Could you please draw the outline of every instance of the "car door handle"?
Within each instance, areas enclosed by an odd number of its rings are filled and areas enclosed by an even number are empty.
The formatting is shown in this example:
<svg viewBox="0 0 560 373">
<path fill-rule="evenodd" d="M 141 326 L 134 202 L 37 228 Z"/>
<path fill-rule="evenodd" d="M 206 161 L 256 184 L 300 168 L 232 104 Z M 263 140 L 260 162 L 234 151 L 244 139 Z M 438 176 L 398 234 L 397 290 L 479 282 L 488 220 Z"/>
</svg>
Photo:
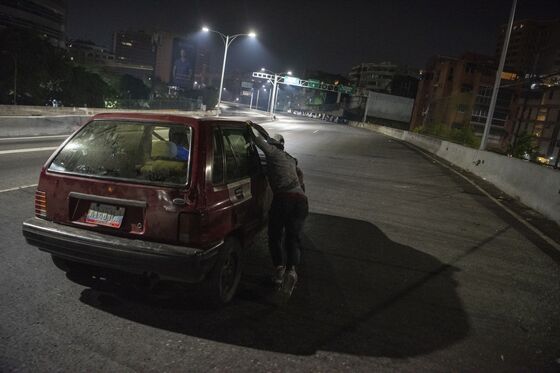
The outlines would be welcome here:
<svg viewBox="0 0 560 373">
<path fill-rule="evenodd" d="M 185 199 L 180 198 L 176 198 L 172 200 L 172 203 L 177 206 L 185 206 L 187 203 Z"/>
</svg>

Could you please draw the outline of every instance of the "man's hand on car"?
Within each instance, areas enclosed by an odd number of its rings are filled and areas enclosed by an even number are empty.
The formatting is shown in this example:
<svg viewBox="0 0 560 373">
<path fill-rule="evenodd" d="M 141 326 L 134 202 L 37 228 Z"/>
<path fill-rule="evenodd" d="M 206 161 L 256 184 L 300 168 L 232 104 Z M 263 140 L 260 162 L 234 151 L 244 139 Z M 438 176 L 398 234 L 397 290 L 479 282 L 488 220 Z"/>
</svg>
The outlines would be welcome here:
<svg viewBox="0 0 560 373">
<path fill-rule="evenodd" d="M 258 136 L 260 135 L 262 137 L 267 141 L 268 141 L 270 137 L 264 128 L 256 123 L 249 121 L 248 120 L 248 124 L 252 127 L 253 133 L 254 136 Z M 257 131 L 256 133 L 254 132 Z"/>
</svg>

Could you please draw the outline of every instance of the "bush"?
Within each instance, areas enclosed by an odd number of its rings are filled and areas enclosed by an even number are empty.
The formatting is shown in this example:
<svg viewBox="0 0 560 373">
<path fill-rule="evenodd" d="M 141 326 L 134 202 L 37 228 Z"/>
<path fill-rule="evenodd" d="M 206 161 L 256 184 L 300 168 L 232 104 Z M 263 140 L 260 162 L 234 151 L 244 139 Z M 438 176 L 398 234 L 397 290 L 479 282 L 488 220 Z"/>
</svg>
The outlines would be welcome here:
<svg viewBox="0 0 560 373">
<path fill-rule="evenodd" d="M 538 147 L 535 142 L 535 137 L 531 135 L 524 131 L 517 139 L 514 145 L 509 144 L 507 151 L 508 155 L 518 158 L 523 159 L 530 159 L 534 156 L 538 149 Z"/>
</svg>

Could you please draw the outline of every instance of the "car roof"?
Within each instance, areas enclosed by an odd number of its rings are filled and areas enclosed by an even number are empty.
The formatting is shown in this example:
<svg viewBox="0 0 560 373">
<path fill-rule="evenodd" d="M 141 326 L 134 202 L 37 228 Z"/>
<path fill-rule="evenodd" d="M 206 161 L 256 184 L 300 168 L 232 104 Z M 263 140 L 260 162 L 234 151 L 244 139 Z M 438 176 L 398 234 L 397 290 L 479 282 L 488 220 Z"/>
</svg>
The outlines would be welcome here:
<svg viewBox="0 0 560 373">
<path fill-rule="evenodd" d="M 120 120 L 156 121 L 160 122 L 181 123 L 192 125 L 203 123 L 225 122 L 230 123 L 247 123 L 243 120 L 234 118 L 214 117 L 215 116 L 208 117 L 204 117 L 188 115 L 183 115 L 179 113 L 151 112 L 110 112 L 106 113 L 95 114 L 92 118 L 92 120 L 101 120 L 105 119 Z"/>
</svg>

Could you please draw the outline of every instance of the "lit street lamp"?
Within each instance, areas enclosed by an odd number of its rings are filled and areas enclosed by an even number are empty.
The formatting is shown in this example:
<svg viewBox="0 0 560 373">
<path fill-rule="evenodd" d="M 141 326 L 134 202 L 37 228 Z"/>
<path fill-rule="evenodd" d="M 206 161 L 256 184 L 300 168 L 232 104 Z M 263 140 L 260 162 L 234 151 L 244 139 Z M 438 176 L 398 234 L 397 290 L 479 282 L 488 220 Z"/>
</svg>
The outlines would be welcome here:
<svg viewBox="0 0 560 373">
<path fill-rule="evenodd" d="M 286 74 L 287 75 L 292 75 L 292 71 L 288 71 L 281 73 L 276 73 L 266 69 L 264 67 L 260 69 L 262 70 L 260 71 L 265 72 L 272 74 L 274 74 L 274 78 L 272 90 L 270 97 L 271 100 L 270 105 L 270 115 L 274 115 L 274 110 L 276 99 L 278 78 L 281 77 Z"/>
<path fill-rule="evenodd" d="M 219 111 L 221 102 L 222 92 L 224 88 L 223 87 L 224 76 L 226 64 L 228 49 L 232 42 L 237 38 L 241 36 L 247 36 L 253 38 L 257 37 L 255 32 L 250 32 L 246 34 L 237 34 L 230 36 L 231 35 L 226 35 L 218 31 L 212 30 L 205 26 L 202 29 L 203 32 L 212 32 L 218 34 L 221 38 L 225 45 L 223 63 L 221 76 L 219 93 L 218 102 L 217 106 Z"/>
<path fill-rule="evenodd" d="M 13 60 L 14 66 L 14 79 L 13 98 L 13 104 L 17 106 L 17 55 L 14 53 L 7 51 L 2 50 L 4 51 L 0 51 L 0 53 L 11 56 Z"/>
</svg>

